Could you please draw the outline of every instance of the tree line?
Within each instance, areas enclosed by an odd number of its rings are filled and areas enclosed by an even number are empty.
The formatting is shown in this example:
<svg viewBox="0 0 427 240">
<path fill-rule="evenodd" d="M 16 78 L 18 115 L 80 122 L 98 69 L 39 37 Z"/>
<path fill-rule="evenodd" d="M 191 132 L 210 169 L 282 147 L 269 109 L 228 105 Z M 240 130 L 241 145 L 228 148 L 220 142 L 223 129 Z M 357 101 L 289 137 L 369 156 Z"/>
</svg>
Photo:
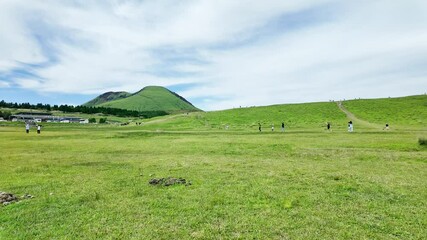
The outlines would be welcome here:
<svg viewBox="0 0 427 240">
<path fill-rule="evenodd" d="M 120 117 L 139 117 L 148 118 L 167 115 L 168 113 L 164 111 L 138 111 L 122 109 L 115 108 L 97 107 L 91 107 L 79 105 L 78 106 L 68 105 L 67 104 L 63 105 L 54 105 L 38 103 L 39 104 L 5 102 L 3 99 L 0 103 L 0 107 L 6 108 L 21 109 L 34 109 L 50 111 L 61 111 L 65 113 L 73 113 L 77 112 L 89 114 L 93 114 L 100 113 L 108 115 L 112 115 Z"/>
</svg>

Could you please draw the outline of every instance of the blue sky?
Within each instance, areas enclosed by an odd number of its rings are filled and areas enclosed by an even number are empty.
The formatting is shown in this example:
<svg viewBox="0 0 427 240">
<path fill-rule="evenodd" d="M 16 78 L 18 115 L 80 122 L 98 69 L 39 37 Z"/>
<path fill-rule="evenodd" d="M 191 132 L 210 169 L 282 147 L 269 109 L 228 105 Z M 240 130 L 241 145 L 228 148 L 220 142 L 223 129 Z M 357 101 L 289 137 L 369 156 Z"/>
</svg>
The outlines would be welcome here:
<svg viewBox="0 0 427 240">
<path fill-rule="evenodd" d="M 268 0 L 264 1 L 192 0 L 175 1 L 169 0 L 143 1 L 92 0 L 88 1 L 72 0 L 1 0 L 0 6 L 0 99 L 15 102 L 62 104 L 81 104 L 106 91 L 122 91 L 135 92 L 148 85 L 158 85 L 167 87 L 193 102 L 196 106 L 205 110 L 215 110 L 235 107 L 359 98 L 370 98 L 424 94 L 427 90 L 427 6 L 425 1 L 417 0 L 399 1 L 381 0 L 367 1 L 302 0 L 296 1 Z"/>
</svg>

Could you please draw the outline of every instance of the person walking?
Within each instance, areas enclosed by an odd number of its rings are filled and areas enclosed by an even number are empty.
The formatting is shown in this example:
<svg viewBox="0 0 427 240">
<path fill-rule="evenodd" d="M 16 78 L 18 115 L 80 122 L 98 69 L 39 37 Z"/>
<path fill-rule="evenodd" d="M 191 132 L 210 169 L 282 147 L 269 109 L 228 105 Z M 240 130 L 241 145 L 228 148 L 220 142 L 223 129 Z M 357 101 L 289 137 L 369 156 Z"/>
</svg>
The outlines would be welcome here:
<svg viewBox="0 0 427 240">
<path fill-rule="evenodd" d="M 328 121 L 327 124 L 327 130 L 330 131 L 331 125 Z"/>
<path fill-rule="evenodd" d="M 37 125 L 37 134 L 40 134 L 41 132 L 41 125 Z"/>
<path fill-rule="evenodd" d="M 284 122 L 282 122 L 281 127 L 281 131 L 284 132 L 285 131 L 285 127 Z"/>
<path fill-rule="evenodd" d="M 272 124 L 271 127 L 272 133 L 274 130 L 274 124 Z"/>
<path fill-rule="evenodd" d="M 259 132 L 263 131 L 262 130 L 261 128 L 261 124 L 260 123 L 258 124 L 259 128 Z"/>
<path fill-rule="evenodd" d="M 390 124 L 386 123 L 385 128 L 382 130 L 389 130 L 389 125 Z"/>
<path fill-rule="evenodd" d="M 30 125 L 27 121 L 25 126 L 26 130 L 27 135 L 28 134 L 30 130 Z"/>
<path fill-rule="evenodd" d="M 353 132 L 353 125 L 352 121 L 349 121 L 348 124 L 348 132 Z"/>
</svg>

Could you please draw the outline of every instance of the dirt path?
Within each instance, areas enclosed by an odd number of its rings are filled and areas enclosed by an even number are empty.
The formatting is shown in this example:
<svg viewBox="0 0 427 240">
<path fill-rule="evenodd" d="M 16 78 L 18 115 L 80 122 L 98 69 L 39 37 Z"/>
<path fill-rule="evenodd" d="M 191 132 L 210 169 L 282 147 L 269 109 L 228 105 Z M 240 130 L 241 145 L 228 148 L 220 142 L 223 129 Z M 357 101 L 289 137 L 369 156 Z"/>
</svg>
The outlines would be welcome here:
<svg viewBox="0 0 427 240">
<path fill-rule="evenodd" d="M 338 106 L 340 110 L 346 114 L 348 118 L 356 124 L 364 126 L 370 128 L 377 129 L 381 129 L 382 127 L 382 125 L 377 124 L 366 121 L 358 118 L 352 113 L 347 110 L 344 106 L 341 101 L 339 102 L 337 102 L 337 106 Z"/>
<path fill-rule="evenodd" d="M 146 122 L 143 123 L 145 124 L 150 124 L 155 123 L 164 122 L 169 120 L 183 115 L 184 114 L 179 114 L 175 115 L 169 115 L 165 117 L 159 119 L 153 120 Z"/>
</svg>

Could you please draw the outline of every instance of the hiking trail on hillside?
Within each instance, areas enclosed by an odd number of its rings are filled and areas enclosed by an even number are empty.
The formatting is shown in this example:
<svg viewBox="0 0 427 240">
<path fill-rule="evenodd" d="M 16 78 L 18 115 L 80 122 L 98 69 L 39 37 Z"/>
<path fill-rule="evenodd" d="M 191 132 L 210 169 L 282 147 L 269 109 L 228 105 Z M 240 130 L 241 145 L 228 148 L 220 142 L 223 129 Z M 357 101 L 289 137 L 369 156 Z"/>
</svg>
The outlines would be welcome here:
<svg viewBox="0 0 427 240">
<path fill-rule="evenodd" d="M 150 121 L 144 122 L 144 124 L 151 124 L 156 123 L 165 122 L 172 119 L 185 115 L 183 114 L 176 114 L 174 115 L 170 115 L 164 116 L 159 119 L 152 120 Z"/>
<path fill-rule="evenodd" d="M 347 118 L 349 118 L 351 121 L 356 122 L 356 123 L 369 128 L 380 129 L 383 127 L 382 125 L 369 122 L 368 121 L 357 118 L 355 115 L 346 109 L 341 101 L 337 102 L 337 105 L 340 110 L 346 114 Z"/>
</svg>

